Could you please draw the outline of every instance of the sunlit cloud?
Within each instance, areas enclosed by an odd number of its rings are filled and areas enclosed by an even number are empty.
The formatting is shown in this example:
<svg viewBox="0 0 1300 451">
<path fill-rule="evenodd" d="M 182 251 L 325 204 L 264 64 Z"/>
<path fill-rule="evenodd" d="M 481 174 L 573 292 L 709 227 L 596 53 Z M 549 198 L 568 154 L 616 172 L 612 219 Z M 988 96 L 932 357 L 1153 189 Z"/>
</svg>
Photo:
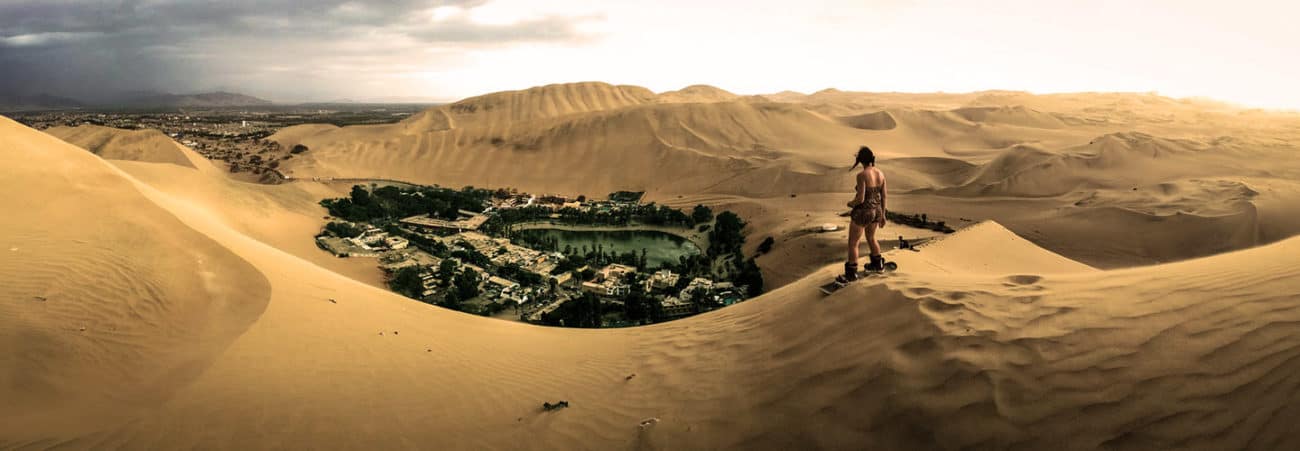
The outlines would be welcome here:
<svg viewBox="0 0 1300 451">
<path fill-rule="evenodd" d="M 568 81 L 601 80 L 664 91 L 702 82 L 746 95 L 789 90 L 810 92 L 826 88 L 875 91 L 963 91 L 1010 89 L 1038 92 L 1087 91 L 1154 91 L 1173 96 L 1202 96 L 1267 107 L 1300 107 L 1300 92 L 1290 86 L 1300 75 L 1300 28 L 1289 23 L 1299 6 L 1246 0 L 1227 5 L 1209 0 L 1074 3 L 1001 0 L 974 3 L 927 0 L 808 0 L 795 4 L 773 0 L 726 1 L 662 0 L 655 2 L 608 0 L 400 0 L 369 2 L 346 0 L 193 1 L 12 0 L 0 2 L 0 89 L 91 96 L 104 91 L 146 89 L 178 92 L 217 89 L 234 90 L 282 101 L 403 95 L 453 99 L 492 91 Z"/>
</svg>

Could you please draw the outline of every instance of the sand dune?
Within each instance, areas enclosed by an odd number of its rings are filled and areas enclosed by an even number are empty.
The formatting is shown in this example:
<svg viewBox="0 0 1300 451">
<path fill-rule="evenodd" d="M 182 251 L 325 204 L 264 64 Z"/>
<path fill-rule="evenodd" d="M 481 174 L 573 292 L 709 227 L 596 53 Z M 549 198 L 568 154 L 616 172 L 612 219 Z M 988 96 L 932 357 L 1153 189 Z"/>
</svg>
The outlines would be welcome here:
<svg viewBox="0 0 1300 451">
<path fill-rule="evenodd" d="M 1169 448 L 1292 449 L 1300 443 L 1289 422 L 1300 402 L 1299 289 L 1296 259 L 1300 238 L 1204 259 L 1116 271 L 1098 271 L 1045 251 L 995 223 L 984 223 L 927 245 L 918 253 L 890 253 L 902 268 L 890 276 L 866 280 L 826 298 L 814 289 L 836 271 L 835 264 L 743 304 L 675 322 L 634 329 L 586 330 L 543 328 L 481 318 L 431 307 L 352 281 L 245 235 L 219 216 L 224 196 L 192 197 L 168 192 L 176 186 L 138 178 L 55 139 L 0 119 L 5 177 L 22 195 L 8 198 L 7 210 L 29 213 L 0 219 L 6 257 L 0 276 L 5 314 L 0 316 L 0 345 L 5 347 L 3 399 L 18 401 L 0 408 L 0 448 L 159 448 L 718 449 L 756 449 Z M 569 400 L 569 409 L 542 413 L 541 401 Z M 650 416 L 659 422 L 643 430 L 636 425 Z M 181 177 L 170 168 L 152 177 Z M 120 241 L 144 233 L 149 240 Z"/>
<path fill-rule="evenodd" d="M 891 130 L 897 127 L 897 122 L 891 114 L 887 111 L 879 111 L 853 116 L 845 117 L 841 119 L 846 125 L 856 128 L 867 130 L 876 130 L 880 131 L 887 130 Z"/>
<path fill-rule="evenodd" d="M 1054 152 L 1026 146 L 1018 146 L 1003 152 L 983 166 L 974 178 L 942 192 L 949 195 L 965 195 L 1056 196 L 1076 191 L 1082 188 L 1130 188 L 1154 180 L 1174 180 L 1184 177 L 1210 177 L 1240 163 L 1233 163 L 1234 157 L 1224 155 L 1218 148 L 1189 140 L 1171 140 L 1140 133 L 1118 133 L 1105 135 L 1085 145 Z M 1213 161 L 1223 162 L 1223 165 L 1206 164 Z"/>
<path fill-rule="evenodd" d="M 682 103 L 633 106 L 585 114 L 532 120 L 495 122 L 489 117 L 454 129 L 414 134 L 374 134 L 375 140 L 342 138 L 352 127 L 300 140 L 313 150 L 288 162 L 281 168 L 292 176 L 380 177 L 453 186 L 471 184 L 514 187 L 545 192 L 595 193 L 626 189 L 688 193 L 715 191 L 774 195 L 843 186 L 843 180 L 814 177 L 852 157 L 841 149 L 862 139 L 860 132 L 798 107 L 781 104 L 725 103 Z M 779 173 L 788 180 L 774 185 L 768 179 L 749 183 L 744 176 L 762 172 Z M 680 183 L 664 184 L 658 174 L 674 174 Z M 584 179 L 572 178 L 573 173 L 588 174 Z"/>
<path fill-rule="evenodd" d="M 853 183 L 847 169 L 854 149 L 865 144 L 875 149 L 890 176 L 891 192 L 912 193 L 896 210 L 956 218 L 997 220 L 1054 251 L 1103 267 L 1129 266 L 1209 255 L 1216 246 L 1186 247 L 1183 233 L 1168 233 L 1170 221 L 1196 223 L 1192 230 L 1232 229 L 1231 250 L 1284 239 L 1294 227 L 1284 214 L 1300 211 L 1300 201 L 1273 187 L 1300 178 L 1300 167 L 1292 164 L 1300 137 L 1300 116 L 1245 110 L 1217 103 L 1126 93 L 1033 94 L 1009 91 L 948 94 L 868 93 L 825 90 L 808 95 L 787 92 L 739 101 L 713 87 L 695 86 L 657 96 L 642 88 L 579 82 L 491 94 L 428 110 L 400 124 L 341 128 L 304 126 L 287 128 L 271 138 L 286 145 L 303 143 L 314 149 L 281 167 L 297 177 L 379 177 L 448 185 L 510 186 L 531 191 L 595 195 L 621 189 L 645 190 L 658 200 L 685 196 L 739 196 L 767 204 L 790 195 L 821 199 L 812 207 L 836 212 L 845 200 L 827 194 L 849 195 Z M 1192 180 L 1245 180 L 1263 195 L 1244 200 L 1224 190 L 1210 190 L 1179 201 L 1129 192 L 1163 184 L 1185 184 Z M 1070 244 L 1079 229 L 1102 242 L 1119 243 L 1103 251 Z M 1092 219 L 1089 210 L 1114 208 L 1125 212 L 1098 212 L 1097 217 L 1140 215 L 1114 224 Z M 791 223 L 792 213 L 766 208 L 772 219 Z M 1132 235 L 1155 244 L 1133 247 Z M 666 99 L 691 100 L 685 103 L 661 103 Z M 992 198 L 998 202 L 967 209 Z M 1257 234 L 1236 231 L 1257 228 Z"/>
<path fill-rule="evenodd" d="M 239 182 L 162 134 L 89 127 L 51 129 L 62 141 L 0 118 L 0 182 L 11 186 L 0 222 L 0 413 L 0 448 L 715 449 L 1297 449 L 1300 439 L 1290 425 L 1300 403 L 1300 237 L 1300 166 L 1295 165 L 1300 117 L 1151 95 L 1095 93 L 1039 95 L 1007 91 L 958 94 L 857 93 L 832 90 L 741 98 L 705 85 L 657 95 L 643 88 L 583 82 L 486 95 L 427 110 L 399 124 L 352 127 L 305 125 L 283 129 L 271 139 L 312 148 L 284 164 L 291 175 L 393 178 L 446 185 L 511 186 L 527 190 L 596 195 L 619 189 L 645 189 L 650 200 L 685 208 L 700 203 L 739 212 L 749 223 L 748 253 L 767 235 L 778 244 L 759 260 L 769 293 L 745 303 L 671 323 L 633 329 L 581 330 L 537 327 L 465 315 L 411 301 L 379 288 L 373 262 L 330 258 L 310 242 L 324 214 L 315 202 L 347 188 L 302 181 L 272 186 Z M 890 251 L 901 270 L 824 296 L 815 289 L 838 270 L 845 235 L 812 232 L 823 223 L 839 224 L 850 189 L 849 154 L 863 143 L 879 150 L 891 185 L 890 208 L 968 227 L 950 236 L 889 224 L 881 236 L 932 239 L 918 252 Z M 571 408 L 542 413 L 541 402 L 562 400 Z"/>
<path fill-rule="evenodd" d="M 376 286 L 383 286 L 382 275 L 372 260 L 360 259 L 338 259 L 327 253 L 320 252 L 313 238 L 325 223 L 318 201 L 323 198 L 341 196 L 350 186 L 327 186 L 310 182 L 276 185 L 267 185 L 243 182 L 229 178 L 227 173 L 193 151 L 159 134 L 142 147 L 175 150 L 183 160 L 193 163 L 188 167 L 157 163 L 152 160 L 125 158 L 109 159 L 111 163 L 137 180 L 193 205 L 200 205 L 218 220 L 241 233 L 334 271 Z M 78 145 L 102 141 L 125 143 L 139 132 L 83 125 L 78 127 L 53 129 L 56 136 L 69 136 L 65 140 Z M 133 156 L 137 154 L 129 145 L 114 155 Z M 88 135 L 97 137 L 98 141 L 77 139 Z M 170 149 L 162 140 L 172 144 Z"/>
<path fill-rule="evenodd" d="M 588 112 L 609 110 L 627 106 L 649 103 L 655 99 L 655 94 L 647 89 L 633 86 L 618 86 L 597 82 L 585 82 L 547 85 L 518 91 L 499 92 L 465 99 L 445 106 L 437 107 L 404 121 L 409 130 L 413 124 L 429 124 L 429 126 L 412 127 L 416 130 L 434 131 L 460 127 L 479 122 L 498 123 L 509 121 L 526 121 Z"/>
<path fill-rule="evenodd" d="M 664 92 L 657 95 L 654 101 L 662 103 L 707 103 L 733 101 L 742 98 L 735 94 L 719 88 L 707 85 L 692 85 L 679 90 Z"/>
<path fill-rule="evenodd" d="M 106 159 L 169 163 L 192 168 L 196 167 L 195 159 L 186 154 L 184 147 L 159 131 L 151 129 L 129 131 L 93 125 L 83 125 L 76 127 L 56 127 L 46 130 L 46 133 L 83 148 Z M 195 156 L 200 161 L 202 157 Z"/>
<path fill-rule="evenodd" d="M 4 364 L 0 366 L 0 398 L 6 399 L 1 437 L 14 438 L 17 430 L 54 436 L 73 427 L 101 427 L 174 395 L 175 390 L 199 376 L 210 362 L 251 325 L 266 306 L 271 287 L 264 276 L 244 260 L 207 237 L 187 227 L 172 214 L 145 199 L 125 175 L 87 152 L 0 118 L 0 158 L 5 182 L 19 193 L 5 198 L 0 227 L 4 238 L 0 290 L 0 346 Z"/>
</svg>

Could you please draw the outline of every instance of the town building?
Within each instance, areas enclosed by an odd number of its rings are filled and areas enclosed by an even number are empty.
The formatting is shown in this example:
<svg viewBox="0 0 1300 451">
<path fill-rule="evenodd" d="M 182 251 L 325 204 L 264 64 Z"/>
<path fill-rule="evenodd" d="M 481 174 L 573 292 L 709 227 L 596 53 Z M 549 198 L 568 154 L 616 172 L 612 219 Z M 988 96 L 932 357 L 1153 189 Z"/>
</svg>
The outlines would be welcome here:
<svg viewBox="0 0 1300 451">
<path fill-rule="evenodd" d="M 599 277 L 606 279 L 615 278 L 622 278 L 628 275 L 636 273 L 636 268 L 630 266 L 619 264 L 609 264 L 599 271 Z"/>
<path fill-rule="evenodd" d="M 623 296 L 630 293 L 630 285 L 618 281 L 614 279 L 607 279 L 599 282 L 593 281 L 583 282 L 581 286 L 581 290 L 601 296 L 614 297 Z"/>
<path fill-rule="evenodd" d="M 708 279 L 696 277 L 688 285 L 688 286 L 681 291 L 680 296 L 685 299 L 690 299 L 694 296 L 695 292 L 701 290 L 706 293 L 713 289 L 713 282 Z"/>
<path fill-rule="evenodd" d="M 409 246 L 409 242 L 407 239 L 400 237 L 390 237 L 383 239 L 388 248 L 394 250 L 400 250 L 405 249 Z"/>
<path fill-rule="evenodd" d="M 672 318 L 678 318 L 691 315 L 695 313 L 695 306 L 690 302 L 674 296 L 667 296 L 661 301 L 663 317 L 667 319 Z"/>
<path fill-rule="evenodd" d="M 652 274 L 646 281 L 646 291 L 651 291 L 657 289 L 666 289 L 674 287 L 680 279 L 680 276 L 671 272 L 671 270 L 666 269 L 662 269 Z"/>
<path fill-rule="evenodd" d="M 464 210 L 459 210 L 461 217 L 454 221 L 450 221 L 437 218 L 432 218 L 427 215 L 419 215 L 406 218 L 399 221 L 400 223 L 423 229 L 435 231 L 454 231 L 459 232 L 476 230 L 484 224 L 490 217 L 477 213 Z"/>
</svg>

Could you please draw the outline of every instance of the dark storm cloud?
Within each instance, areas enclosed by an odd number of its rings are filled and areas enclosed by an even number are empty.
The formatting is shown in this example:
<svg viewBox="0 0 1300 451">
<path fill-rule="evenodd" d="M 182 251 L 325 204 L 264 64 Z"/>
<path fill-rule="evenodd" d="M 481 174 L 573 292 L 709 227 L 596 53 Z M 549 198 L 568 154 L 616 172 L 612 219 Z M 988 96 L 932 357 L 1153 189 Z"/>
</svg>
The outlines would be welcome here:
<svg viewBox="0 0 1300 451">
<path fill-rule="evenodd" d="M 290 90 L 300 95 L 328 89 L 331 78 L 322 73 L 285 67 L 288 60 L 304 66 L 344 69 L 354 66 L 361 72 L 375 72 L 389 66 L 410 69 L 410 59 L 421 59 L 431 51 L 526 42 L 579 40 L 574 18 L 545 17 L 503 25 L 474 23 L 464 13 L 434 20 L 431 12 L 435 7 L 452 6 L 469 9 L 488 3 L 483 0 L 391 0 L 382 2 L 269 0 L 263 1 L 95 0 L 19 0 L 0 3 L 0 92 L 42 92 L 83 97 L 123 90 L 159 90 L 184 91 L 218 86 L 266 92 Z M 279 80 L 270 71 L 284 76 Z"/>
</svg>

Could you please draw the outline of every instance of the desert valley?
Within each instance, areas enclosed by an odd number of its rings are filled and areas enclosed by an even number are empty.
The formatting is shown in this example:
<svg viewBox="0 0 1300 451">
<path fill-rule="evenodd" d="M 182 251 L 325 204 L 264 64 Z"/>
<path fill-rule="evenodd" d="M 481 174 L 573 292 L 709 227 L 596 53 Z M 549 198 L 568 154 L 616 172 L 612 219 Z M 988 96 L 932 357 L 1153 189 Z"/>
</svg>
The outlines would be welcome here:
<svg viewBox="0 0 1300 451">
<path fill-rule="evenodd" d="M 1300 168 L 1300 114 L 1138 93 L 1033 94 L 1013 91 L 919 94 L 826 91 L 742 96 L 702 84 L 660 94 L 641 87 L 582 81 L 487 94 L 425 109 L 395 122 L 357 125 L 302 124 L 250 139 L 274 151 L 276 177 L 246 177 L 157 131 L 82 125 L 34 128 L 0 117 L 0 178 L 6 186 L 0 229 L 0 448 L 715 449 L 1293 449 L 1300 446 L 1292 421 L 1300 409 Z M 320 201 L 343 197 L 365 183 L 502 189 L 561 196 L 644 191 L 643 201 L 688 211 L 697 205 L 735 213 L 745 222 L 742 255 L 762 269 L 761 294 L 740 303 L 678 320 L 626 328 L 547 327 L 457 312 L 392 293 L 374 259 L 335 257 L 313 239 L 333 218 Z M 900 268 L 824 296 L 817 288 L 841 270 L 844 232 L 821 233 L 824 224 L 845 225 L 844 202 L 853 196 L 852 154 L 863 144 L 875 149 L 890 185 L 890 210 L 948 224 L 955 234 L 891 223 L 881 231 L 887 257 Z M 915 252 L 897 249 L 896 235 L 921 244 Z"/>
</svg>

